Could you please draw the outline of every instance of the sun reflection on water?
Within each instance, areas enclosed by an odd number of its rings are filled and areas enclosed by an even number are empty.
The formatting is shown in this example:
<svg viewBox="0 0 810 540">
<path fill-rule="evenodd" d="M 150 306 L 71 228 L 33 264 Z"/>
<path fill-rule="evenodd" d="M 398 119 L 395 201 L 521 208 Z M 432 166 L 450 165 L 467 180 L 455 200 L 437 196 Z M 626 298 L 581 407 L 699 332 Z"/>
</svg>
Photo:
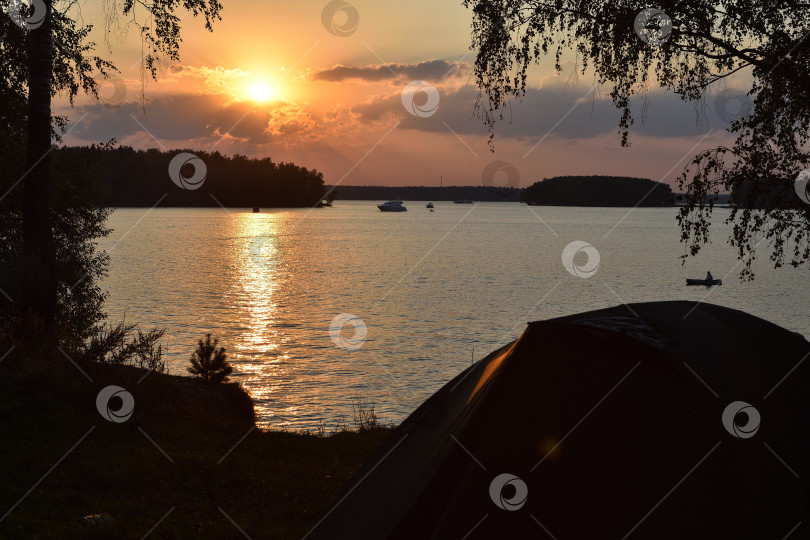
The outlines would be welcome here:
<svg viewBox="0 0 810 540">
<path fill-rule="evenodd" d="M 233 234 L 241 241 L 236 243 L 237 253 L 235 259 L 238 278 L 237 300 L 242 317 L 239 337 L 235 340 L 232 360 L 241 376 L 241 381 L 255 399 L 257 407 L 265 414 L 269 412 L 263 404 L 276 397 L 290 371 L 289 357 L 282 346 L 288 339 L 279 331 L 284 325 L 280 319 L 279 300 L 279 290 L 283 278 L 280 273 L 282 253 L 279 247 L 279 215 L 243 213 L 235 220 Z"/>
</svg>

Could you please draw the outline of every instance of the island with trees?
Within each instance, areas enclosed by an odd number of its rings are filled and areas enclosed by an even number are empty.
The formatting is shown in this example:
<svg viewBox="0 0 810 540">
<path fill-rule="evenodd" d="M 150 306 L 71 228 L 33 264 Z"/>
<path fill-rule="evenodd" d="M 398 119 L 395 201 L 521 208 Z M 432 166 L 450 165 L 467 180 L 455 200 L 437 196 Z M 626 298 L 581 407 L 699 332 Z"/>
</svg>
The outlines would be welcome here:
<svg viewBox="0 0 810 540">
<path fill-rule="evenodd" d="M 651 207 L 672 206 L 674 199 L 671 188 L 666 184 L 648 179 L 628 177 L 602 176 L 562 176 L 544 179 L 535 183 L 524 190 L 521 195 L 521 201 L 531 205 L 565 206 L 616 207 L 633 207 L 638 206 Z"/>
</svg>

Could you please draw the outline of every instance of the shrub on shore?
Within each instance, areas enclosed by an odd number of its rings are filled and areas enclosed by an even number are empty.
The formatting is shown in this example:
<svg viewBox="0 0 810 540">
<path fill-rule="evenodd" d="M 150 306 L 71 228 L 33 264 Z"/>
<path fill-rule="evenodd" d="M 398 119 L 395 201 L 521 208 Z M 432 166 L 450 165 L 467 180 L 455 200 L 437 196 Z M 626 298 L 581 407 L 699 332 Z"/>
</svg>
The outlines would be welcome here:
<svg viewBox="0 0 810 540">
<path fill-rule="evenodd" d="M 129 365 L 147 369 L 161 373 L 167 373 L 167 365 L 163 358 L 163 346 L 157 342 L 164 336 L 165 329 L 155 329 L 151 331 L 144 332 L 134 324 L 127 324 L 123 321 L 116 326 L 108 325 L 102 328 L 96 335 L 92 337 L 83 351 L 83 357 L 90 361 L 119 365 Z"/>
<path fill-rule="evenodd" d="M 227 360 L 226 349 L 223 347 L 217 348 L 219 343 L 218 339 L 213 338 L 209 332 L 205 337 L 198 340 L 198 348 L 193 354 L 190 360 L 192 365 L 188 369 L 189 373 L 214 383 L 227 382 L 229 381 L 228 375 L 232 373 L 233 369 Z"/>
<path fill-rule="evenodd" d="M 360 432 L 374 430 L 383 427 L 378 418 L 375 412 L 375 407 L 376 406 L 358 398 L 353 400 L 352 404 L 353 416 L 353 420 L 356 430 Z"/>
</svg>

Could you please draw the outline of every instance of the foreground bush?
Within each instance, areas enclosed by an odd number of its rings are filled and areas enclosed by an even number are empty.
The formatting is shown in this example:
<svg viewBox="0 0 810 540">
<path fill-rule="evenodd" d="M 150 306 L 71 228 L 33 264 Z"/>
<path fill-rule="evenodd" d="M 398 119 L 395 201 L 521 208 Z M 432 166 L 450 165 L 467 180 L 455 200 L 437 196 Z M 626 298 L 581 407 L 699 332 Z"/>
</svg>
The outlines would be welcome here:
<svg viewBox="0 0 810 540">
<path fill-rule="evenodd" d="M 217 348 L 219 342 L 218 339 L 212 339 L 212 335 L 208 333 L 205 338 L 201 338 L 198 342 L 198 348 L 193 354 L 190 360 L 192 365 L 188 369 L 189 373 L 215 383 L 228 382 L 228 376 L 232 373 L 233 369 L 227 360 L 226 349 L 223 347 Z"/>
</svg>

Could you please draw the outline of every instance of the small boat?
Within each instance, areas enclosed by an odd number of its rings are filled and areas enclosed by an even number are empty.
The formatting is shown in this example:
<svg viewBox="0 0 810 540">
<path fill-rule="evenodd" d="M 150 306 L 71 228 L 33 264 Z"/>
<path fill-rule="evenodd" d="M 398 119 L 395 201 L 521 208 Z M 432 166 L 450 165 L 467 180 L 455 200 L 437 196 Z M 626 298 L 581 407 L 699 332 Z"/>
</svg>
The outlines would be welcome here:
<svg viewBox="0 0 810 540">
<path fill-rule="evenodd" d="M 434 207 L 434 204 L 431 202 L 430 202 L 426 204 L 426 208 L 431 209 L 435 208 Z"/>
<path fill-rule="evenodd" d="M 253 209 L 253 213 L 258 213 L 260 212 L 260 208 L 258 207 L 254 207 Z"/>
<path fill-rule="evenodd" d="M 377 206 L 381 212 L 403 212 L 408 210 L 399 199 L 395 201 L 388 201 L 384 203 Z"/>
<path fill-rule="evenodd" d="M 454 201 L 454 204 L 474 204 L 472 200 L 466 199 L 462 199 Z"/>
<path fill-rule="evenodd" d="M 686 279 L 686 285 L 702 285 L 707 286 L 722 285 L 722 279 L 714 279 L 710 280 L 702 279 Z"/>
</svg>

